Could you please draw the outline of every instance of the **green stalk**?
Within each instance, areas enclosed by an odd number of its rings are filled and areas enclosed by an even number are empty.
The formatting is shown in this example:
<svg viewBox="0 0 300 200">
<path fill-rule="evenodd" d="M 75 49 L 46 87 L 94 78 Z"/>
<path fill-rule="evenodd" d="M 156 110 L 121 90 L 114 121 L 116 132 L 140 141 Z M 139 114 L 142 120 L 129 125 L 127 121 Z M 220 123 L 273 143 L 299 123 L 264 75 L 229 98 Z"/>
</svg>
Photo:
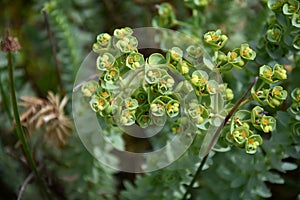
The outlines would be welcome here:
<svg viewBox="0 0 300 200">
<path fill-rule="evenodd" d="M 44 17 L 46 25 L 49 38 L 52 50 L 53 55 L 55 60 L 56 72 L 57 77 L 59 84 L 61 94 L 65 95 L 65 91 L 63 86 L 62 77 L 62 72 L 60 63 L 58 58 L 56 46 L 54 37 L 53 37 L 51 28 L 49 20 L 48 14 L 45 8 L 42 9 L 42 10 Z"/>
<path fill-rule="evenodd" d="M 0 79 L 0 87 L 2 99 L 4 107 L 11 122 L 13 119 L 13 117 L 10 109 L 8 108 L 10 108 L 10 104 L 9 103 L 8 98 L 3 88 L 2 83 L 1 76 Z"/>
<path fill-rule="evenodd" d="M 37 169 L 37 167 L 32 155 L 27 141 L 25 135 L 20 119 L 20 117 L 17 104 L 14 81 L 14 70 L 12 64 L 12 55 L 11 51 L 7 51 L 7 56 L 9 75 L 9 80 L 11 97 L 11 101 L 13 110 L 13 114 L 15 119 L 16 125 L 16 131 L 18 139 L 21 141 L 23 150 L 24 150 L 25 156 L 31 168 L 36 176 L 38 181 L 42 188 L 42 192 L 46 195 L 47 199 L 51 199 L 47 189 L 46 185 Z"/>
<path fill-rule="evenodd" d="M 253 100 L 253 96 L 250 96 L 250 97 L 246 99 L 242 102 L 241 103 L 239 107 L 241 107 L 246 104 L 252 101 Z"/>
<path fill-rule="evenodd" d="M 194 9 L 193 8 L 192 13 L 194 20 L 194 25 L 197 30 L 200 26 L 200 11 L 198 9 Z"/>
</svg>

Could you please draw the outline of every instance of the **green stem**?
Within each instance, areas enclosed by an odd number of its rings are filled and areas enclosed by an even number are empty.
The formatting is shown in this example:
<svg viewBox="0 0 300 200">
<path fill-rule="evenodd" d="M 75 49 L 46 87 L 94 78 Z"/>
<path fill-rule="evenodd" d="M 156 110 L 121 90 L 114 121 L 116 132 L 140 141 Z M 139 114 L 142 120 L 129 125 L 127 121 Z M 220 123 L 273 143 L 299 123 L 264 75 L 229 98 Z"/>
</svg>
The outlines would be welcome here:
<svg viewBox="0 0 300 200">
<path fill-rule="evenodd" d="M 176 20 L 174 23 L 176 25 L 184 27 L 192 27 L 192 25 L 188 23 L 181 21 Z"/>
<path fill-rule="evenodd" d="M 241 102 L 239 107 L 241 107 L 246 104 L 253 100 L 253 96 L 250 96 L 250 97 L 246 99 L 242 102 Z"/>
<path fill-rule="evenodd" d="M 182 199 L 183 200 L 187 199 L 189 193 L 196 181 L 199 177 L 205 163 L 208 157 L 208 153 L 200 162 L 200 164 L 196 172 L 195 171 L 195 175 L 194 175 L 192 180 L 188 186 L 186 191 Z"/>
<path fill-rule="evenodd" d="M 56 73 L 59 84 L 61 94 L 63 94 L 64 96 L 65 91 L 63 86 L 62 77 L 62 72 L 60 64 L 57 53 L 55 41 L 54 37 L 53 37 L 50 24 L 48 14 L 45 8 L 42 9 L 42 10 L 44 17 L 46 25 L 49 38 L 52 50 L 53 55 L 55 60 L 56 72 L 58 73 Z"/>
<path fill-rule="evenodd" d="M 3 88 L 2 84 L 2 80 L 1 80 L 0 81 L 0 87 L 2 99 L 4 107 L 11 122 L 13 119 L 13 117 L 10 109 L 10 105 L 8 99 L 8 98 Z M 1 78 L 0 76 L 0 80 Z"/>
<path fill-rule="evenodd" d="M 230 111 L 226 116 L 222 123 L 223 124 L 219 126 L 210 143 L 205 153 L 205 155 L 201 161 L 200 160 L 200 164 L 192 180 L 189 185 L 188 185 L 185 193 L 182 199 L 183 200 L 185 200 L 193 187 L 194 184 L 199 177 L 201 173 L 203 167 L 207 159 L 209 153 L 212 147 L 214 146 L 215 142 L 218 138 L 223 128 L 235 112 L 241 105 L 245 98 L 251 90 L 252 87 L 254 86 L 258 79 L 258 77 L 256 77 L 252 82 L 245 93 L 242 96 Z"/>
<path fill-rule="evenodd" d="M 39 183 L 41 186 L 45 195 L 46 195 L 47 199 L 51 199 L 50 198 L 46 185 L 37 169 L 37 167 L 32 155 L 27 141 L 25 135 L 20 119 L 20 117 L 17 104 L 14 81 L 14 73 L 12 63 L 12 53 L 9 51 L 7 54 L 8 67 L 9 71 L 9 82 L 10 86 L 11 98 L 12 105 L 14 118 L 15 118 L 16 126 L 16 131 L 18 139 L 21 141 L 23 150 L 24 150 L 25 156 L 30 166 L 37 178 Z"/>
<path fill-rule="evenodd" d="M 200 27 L 200 16 L 199 13 L 200 15 L 199 10 L 195 9 L 194 10 L 193 8 L 192 12 L 194 19 L 194 25 L 196 29 Z"/>
<path fill-rule="evenodd" d="M 263 81 L 262 81 L 258 88 L 257 87 L 256 91 L 259 91 L 266 83 Z"/>
</svg>

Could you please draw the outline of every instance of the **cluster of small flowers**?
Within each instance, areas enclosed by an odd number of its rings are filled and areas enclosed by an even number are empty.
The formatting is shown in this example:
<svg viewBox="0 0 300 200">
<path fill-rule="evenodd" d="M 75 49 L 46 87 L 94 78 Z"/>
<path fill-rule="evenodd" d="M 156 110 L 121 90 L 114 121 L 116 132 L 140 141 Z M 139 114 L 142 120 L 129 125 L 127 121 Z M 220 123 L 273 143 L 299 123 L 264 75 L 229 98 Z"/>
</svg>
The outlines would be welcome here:
<svg viewBox="0 0 300 200">
<path fill-rule="evenodd" d="M 199 66 L 199 61 L 202 57 L 203 52 L 201 47 L 197 45 L 189 45 L 184 51 L 178 47 L 174 47 L 168 50 L 165 56 L 159 53 L 153 53 L 147 59 L 137 50 L 138 40 L 132 35 L 133 31 L 129 28 L 123 28 L 121 29 L 115 29 L 113 37 L 107 33 L 103 33 L 97 36 L 97 41 L 93 46 L 93 51 L 98 54 L 96 62 L 96 67 L 99 71 L 99 81 L 91 80 L 83 84 L 81 89 L 84 96 L 88 97 L 92 110 L 104 118 L 109 119 L 109 123 L 117 123 L 123 126 L 129 126 L 136 124 L 143 128 L 153 125 L 162 126 L 169 119 L 173 119 L 173 125 L 177 125 L 186 121 L 195 125 L 199 128 L 203 128 L 202 124 L 207 122 L 210 117 L 210 97 L 220 92 L 224 93 L 227 101 L 233 100 L 233 93 L 231 89 L 226 87 L 226 84 L 221 84 L 209 76 L 210 72 L 202 61 L 203 67 Z M 195 91 L 195 100 L 185 102 L 188 108 L 181 108 L 181 100 L 188 97 L 188 91 Z M 120 87 L 126 88 L 133 91 L 120 96 Z M 185 112 L 186 119 L 181 119 L 181 111 Z M 184 78 L 182 80 L 174 79 L 178 74 Z M 127 72 L 133 73 L 131 78 L 127 78 Z M 180 94 L 181 91 L 187 92 L 187 94 Z M 178 133 L 179 129 L 175 129 L 174 133 Z M 139 85 L 138 87 L 132 85 Z"/>
<path fill-rule="evenodd" d="M 258 106 L 253 108 L 252 113 L 246 110 L 240 110 L 234 115 L 229 128 L 223 128 L 223 138 L 229 143 L 242 148 L 245 148 L 246 152 L 251 154 L 256 152 L 257 147 L 262 144 L 262 139 L 259 133 L 253 133 L 261 131 L 266 133 L 269 132 L 274 131 L 276 123 L 275 119 L 271 116 L 266 116 L 263 109 Z M 251 90 L 253 99 L 263 106 L 269 106 L 273 108 L 280 106 L 287 97 L 287 91 L 283 89 L 283 87 L 274 83 L 287 79 L 287 73 L 283 66 L 276 63 L 274 66 L 264 65 L 259 68 L 259 80 Z M 240 45 L 240 47 L 230 51 L 226 54 L 220 50 L 225 44 L 228 38 L 223 34 L 221 30 L 207 32 L 204 36 L 204 41 L 207 46 L 214 51 L 214 55 L 213 60 L 218 70 L 222 72 L 231 70 L 233 68 L 240 70 L 251 60 L 254 60 L 256 56 L 256 52 L 248 46 L 250 45 L 246 43 Z M 199 86 L 201 82 L 205 82 L 206 74 L 202 72 L 191 81 L 193 82 L 197 82 Z M 231 92 L 229 91 L 225 93 Z"/>
<path fill-rule="evenodd" d="M 247 43 L 241 44 L 239 48 L 236 48 L 226 54 L 220 50 L 226 43 L 227 39 L 229 38 L 225 35 L 221 33 L 223 32 L 219 29 L 215 31 L 210 31 L 205 34 L 204 37 L 204 41 L 207 46 L 211 49 L 215 51 L 214 54 L 213 61 L 214 61 L 216 65 L 218 70 L 222 72 L 231 70 L 233 67 L 237 69 L 242 69 L 250 60 L 254 60 L 256 56 L 256 52 L 252 49 L 251 49 Z"/>
<path fill-rule="evenodd" d="M 259 68 L 259 75 L 260 79 L 256 85 L 252 88 L 251 92 L 254 99 L 259 103 L 264 106 L 267 105 L 273 108 L 280 106 L 287 97 L 287 91 L 283 89 L 283 87 L 279 85 L 272 86 L 280 81 L 287 79 L 287 75 L 285 70 L 282 65 L 276 64 L 272 67 L 268 65 L 264 65 Z"/>
<path fill-rule="evenodd" d="M 255 106 L 252 111 L 244 110 L 240 110 L 236 112 L 232 118 L 231 123 L 224 128 L 222 134 L 221 138 L 225 138 L 228 143 L 244 149 L 245 147 L 245 151 L 250 154 L 254 154 L 257 150 L 258 146 L 262 144 L 263 140 L 259 133 L 260 132 L 268 133 L 275 130 L 276 126 L 276 122 L 275 118 L 271 116 L 266 116 L 267 112 L 263 111 L 265 110 L 259 106 Z"/>
<path fill-rule="evenodd" d="M 294 38 L 291 41 L 293 47 L 298 50 L 300 49 L 300 35 L 298 30 L 296 29 L 300 28 L 300 2 L 296 0 L 269 0 L 268 3 L 268 7 L 277 15 L 271 17 L 268 24 L 268 29 L 266 32 L 266 39 L 271 43 L 277 44 L 283 40 L 288 43 L 290 42 L 289 39 L 286 39 L 287 37 L 284 38 L 285 32 L 287 30 L 290 32 L 286 33 Z M 290 19 L 284 23 L 288 23 L 292 27 L 294 28 L 285 29 L 287 28 L 283 26 L 286 26 L 288 24 L 283 24 L 283 20 L 279 18 L 284 17 Z"/>
<path fill-rule="evenodd" d="M 208 73 L 202 70 L 198 70 L 189 62 L 183 58 L 183 52 L 180 48 L 176 47 L 171 48 L 164 56 L 158 53 L 153 53 L 145 60 L 142 54 L 137 51 L 138 40 L 132 35 L 133 31 L 129 28 L 123 28 L 121 29 L 116 29 L 113 36 L 103 33 L 97 36 L 97 41 L 93 46 L 93 51 L 98 54 L 96 62 L 96 68 L 100 71 L 99 81 L 91 80 L 83 84 L 81 88 L 83 95 L 90 98 L 89 102 L 93 111 L 105 118 L 112 118 L 111 122 L 119 123 L 124 126 L 129 126 L 137 123 L 143 129 L 153 124 L 161 126 L 166 122 L 167 118 L 179 118 L 180 110 L 180 104 L 178 90 L 183 86 L 190 89 L 195 88 L 198 96 L 207 96 L 216 94 L 220 89 L 217 82 L 209 79 Z M 140 79 L 142 84 L 130 94 L 126 98 L 116 94 L 116 89 L 120 86 L 118 82 L 127 79 L 124 77 L 128 71 L 134 72 L 134 79 Z M 207 109 L 208 105 L 199 105 L 198 101 L 190 104 L 191 108 L 186 110 L 190 117 L 199 124 L 209 117 Z M 187 57 L 191 59 L 197 59 L 202 55 L 202 51 L 199 46 L 191 45 L 186 50 Z M 179 73 L 186 78 L 185 84 L 181 83 L 176 85 L 173 74 Z M 125 87 L 131 87 L 129 81 Z M 173 92 L 177 89 L 177 93 Z"/>
</svg>

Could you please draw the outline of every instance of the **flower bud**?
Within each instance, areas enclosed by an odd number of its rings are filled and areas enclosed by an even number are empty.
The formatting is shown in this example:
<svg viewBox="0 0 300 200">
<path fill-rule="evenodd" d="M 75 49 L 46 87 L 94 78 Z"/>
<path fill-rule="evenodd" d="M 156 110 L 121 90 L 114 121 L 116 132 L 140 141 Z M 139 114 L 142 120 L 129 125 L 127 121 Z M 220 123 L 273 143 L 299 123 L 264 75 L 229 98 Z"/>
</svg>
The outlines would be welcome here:
<svg viewBox="0 0 300 200">
<path fill-rule="evenodd" d="M 225 92 L 226 96 L 226 100 L 229 101 L 231 101 L 234 97 L 233 91 L 229 88 L 226 88 Z"/>
<path fill-rule="evenodd" d="M 2 40 L 1 43 L 1 50 L 4 52 L 14 52 L 18 51 L 21 47 L 19 43 L 17 38 L 16 37 L 14 38 L 10 36 L 8 36 Z"/>
</svg>

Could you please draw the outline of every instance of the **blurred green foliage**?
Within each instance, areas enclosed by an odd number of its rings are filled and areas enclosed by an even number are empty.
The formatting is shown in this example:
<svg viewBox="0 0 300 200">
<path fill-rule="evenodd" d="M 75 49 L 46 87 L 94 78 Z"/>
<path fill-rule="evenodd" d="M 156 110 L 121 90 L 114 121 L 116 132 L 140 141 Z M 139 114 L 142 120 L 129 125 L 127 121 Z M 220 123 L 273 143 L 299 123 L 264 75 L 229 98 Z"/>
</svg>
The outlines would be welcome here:
<svg viewBox="0 0 300 200">
<path fill-rule="evenodd" d="M 239 0 L 172 0 L 167 1 L 157 0 L 54 0 L 50 1 L 22 0 L 17 1 L 1 0 L 0 31 L 2 39 L 7 29 L 18 38 L 22 48 L 13 58 L 15 69 L 16 91 L 19 96 L 32 96 L 45 97 L 49 90 L 70 96 L 77 71 L 86 54 L 90 51 L 97 35 L 104 32 L 111 33 L 117 28 L 128 26 L 132 28 L 150 26 L 166 27 L 190 34 L 202 40 L 204 34 L 210 31 L 219 29 L 229 37 L 228 41 L 222 50 L 224 54 L 246 42 L 256 51 L 256 60 L 245 65 L 244 70 L 235 70 L 223 73 L 223 79 L 233 91 L 235 97 L 239 97 L 247 87 L 250 79 L 259 74 L 259 66 L 264 65 L 274 66 L 276 62 L 283 65 L 288 72 L 288 79 L 282 83 L 288 93 L 287 99 L 277 110 L 264 105 L 265 110 L 273 115 L 277 122 L 276 132 L 264 137 L 263 145 L 255 155 L 249 155 L 236 147 L 227 152 L 212 151 L 203 172 L 191 194 L 197 199 L 299 199 L 300 172 L 298 166 L 300 162 L 300 154 L 299 95 L 295 88 L 299 86 L 300 63 L 299 46 L 299 1 L 285 0 L 247 0 L 243 1 Z M 40 130 L 29 140 L 35 158 L 54 199 L 181 199 L 199 162 L 197 141 L 180 159 L 167 168 L 154 172 L 136 176 L 111 170 L 95 160 L 86 150 L 74 130 L 66 146 L 59 149 L 49 146 L 39 140 L 44 131 Z M 31 173 L 21 149 L 16 146 L 17 140 L 13 134 L 13 123 L 11 119 L 6 54 L 0 52 L 0 82 L 1 86 L 0 111 L 0 199 L 14 199 L 18 196 L 20 188 L 24 181 Z M 41 199 L 37 184 L 31 180 L 25 189 L 21 199 Z M 42 9 L 47 12 L 58 55 L 53 54 Z M 55 60 L 56 55 L 61 67 L 61 76 L 64 90 L 60 89 Z M 242 108 L 250 111 L 255 102 Z M 71 107 L 70 102 L 67 107 L 67 114 L 71 116 Z"/>
</svg>

